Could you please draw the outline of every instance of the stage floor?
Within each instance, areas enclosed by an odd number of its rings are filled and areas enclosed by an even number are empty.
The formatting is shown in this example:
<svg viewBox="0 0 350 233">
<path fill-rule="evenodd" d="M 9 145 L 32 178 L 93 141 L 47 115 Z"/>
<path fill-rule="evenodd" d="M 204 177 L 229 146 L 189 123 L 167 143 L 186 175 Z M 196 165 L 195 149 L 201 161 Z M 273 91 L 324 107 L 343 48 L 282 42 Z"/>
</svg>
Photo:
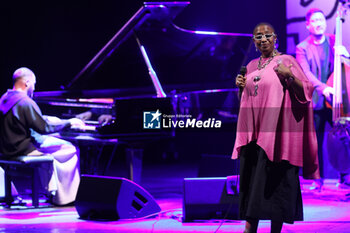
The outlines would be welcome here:
<svg viewBox="0 0 350 233">
<path fill-rule="evenodd" d="M 89 221 L 80 219 L 76 211 L 74 206 L 64 207 L 55 207 L 32 209 L 27 209 L 15 208 L 10 210 L 2 208 L 0 210 L 0 233 L 29 233 L 33 232 L 52 233 L 93 233 L 97 232 L 140 233 L 148 233 L 155 232 L 159 233 L 182 232 L 243 232 L 245 222 L 233 220 L 226 221 L 218 220 L 210 220 L 187 223 L 182 223 L 182 184 L 183 178 L 179 177 L 175 171 L 180 171 L 175 168 L 173 174 L 169 168 L 164 168 L 167 172 L 168 176 L 160 175 L 146 175 L 153 170 L 146 170 L 143 179 L 143 184 L 155 198 L 163 211 L 158 215 L 143 219 L 136 219 L 112 221 Z M 337 180 L 326 180 L 323 190 L 319 191 L 309 191 L 311 181 L 301 179 L 304 209 L 304 221 L 291 224 L 285 224 L 281 232 L 350 232 L 350 189 L 337 186 Z M 259 232 L 270 232 L 269 221 L 261 221 L 259 224 Z M 187 177 L 194 175 L 188 172 Z M 157 173 L 162 174 L 158 169 Z M 186 171 L 182 166 L 182 171 Z"/>
</svg>

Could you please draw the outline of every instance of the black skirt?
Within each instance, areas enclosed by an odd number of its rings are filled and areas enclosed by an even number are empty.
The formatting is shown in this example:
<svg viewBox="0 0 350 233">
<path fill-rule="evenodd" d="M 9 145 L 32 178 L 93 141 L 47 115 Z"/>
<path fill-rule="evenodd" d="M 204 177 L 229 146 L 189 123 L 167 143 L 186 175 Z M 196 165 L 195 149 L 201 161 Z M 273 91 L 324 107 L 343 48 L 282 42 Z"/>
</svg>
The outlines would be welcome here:
<svg viewBox="0 0 350 233">
<path fill-rule="evenodd" d="M 245 220 L 249 219 L 270 220 L 280 221 L 290 223 L 303 220 L 303 210 L 299 176 L 299 168 L 290 164 L 286 160 L 278 163 L 272 162 L 267 158 L 265 151 L 254 142 L 242 147 L 240 157 L 240 179 L 239 208 L 240 218 Z"/>
</svg>

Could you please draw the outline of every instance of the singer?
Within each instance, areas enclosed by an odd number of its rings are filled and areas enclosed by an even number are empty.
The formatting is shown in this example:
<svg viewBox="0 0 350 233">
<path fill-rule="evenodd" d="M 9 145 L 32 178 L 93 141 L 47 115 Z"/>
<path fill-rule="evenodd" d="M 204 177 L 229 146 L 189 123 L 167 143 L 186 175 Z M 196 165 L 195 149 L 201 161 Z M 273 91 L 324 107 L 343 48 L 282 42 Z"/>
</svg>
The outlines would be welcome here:
<svg viewBox="0 0 350 233">
<path fill-rule="evenodd" d="M 294 58 L 288 55 L 281 54 L 275 47 L 277 36 L 272 25 L 268 23 L 260 23 L 253 30 L 253 41 L 257 49 L 262 53 L 260 57 L 249 62 L 245 72 L 244 68 L 236 78 L 236 84 L 241 90 L 240 110 L 237 127 L 236 138 L 232 158 L 235 159 L 240 158 L 240 191 L 239 195 L 240 203 L 240 218 L 246 220 L 245 232 L 256 232 L 259 220 L 271 220 L 271 232 L 281 232 L 283 223 L 294 223 L 294 221 L 303 220 L 303 210 L 299 177 L 299 167 L 303 167 L 303 176 L 308 179 L 319 178 L 317 154 L 317 143 L 313 121 L 312 97 L 313 87 Z"/>
</svg>

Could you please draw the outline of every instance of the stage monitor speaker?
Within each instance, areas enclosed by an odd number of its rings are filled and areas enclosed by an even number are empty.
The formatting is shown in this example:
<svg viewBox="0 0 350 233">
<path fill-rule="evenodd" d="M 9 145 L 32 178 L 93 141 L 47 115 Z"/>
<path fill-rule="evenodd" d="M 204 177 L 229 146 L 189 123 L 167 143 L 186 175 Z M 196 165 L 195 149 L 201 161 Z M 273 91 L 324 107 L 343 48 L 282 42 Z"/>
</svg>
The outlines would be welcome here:
<svg viewBox="0 0 350 233">
<path fill-rule="evenodd" d="M 229 219 L 234 220 L 238 219 L 238 193 L 233 194 L 228 194 L 226 185 L 227 179 L 226 177 L 217 177 L 215 178 L 184 178 L 183 216 L 183 222 L 191 222 L 195 220 L 224 219 Z"/>
<path fill-rule="evenodd" d="M 109 177 L 86 175 L 82 175 L 75 203 L 75 207 L 81 219 L 99 219 L 112 220 L 123 219 L 138 218 L 147 216 L 161 211 L 161 209 L 152 196 L 147 191 L 137 184 L 129 180 L 122 178 Z"/>
</svg>

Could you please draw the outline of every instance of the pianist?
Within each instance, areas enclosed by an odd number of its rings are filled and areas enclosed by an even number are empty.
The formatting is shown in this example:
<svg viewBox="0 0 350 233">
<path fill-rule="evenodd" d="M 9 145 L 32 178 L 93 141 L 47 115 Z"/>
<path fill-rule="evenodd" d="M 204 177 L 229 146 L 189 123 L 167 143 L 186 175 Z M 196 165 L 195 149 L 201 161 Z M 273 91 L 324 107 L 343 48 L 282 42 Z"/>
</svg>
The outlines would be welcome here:
<svg viewBox="0 0 350 233">
<path fill-rule="evenodd" d="M 80 180 L 78 151 L 71 143 L 45 134 L 56 132 L 67 127 L 73 127 L 80 128 L 84 123 L 80 120 L 75 118 L 68 120 L 63 120 L 53 117 L 44 117 L 41 112 L 38 106 L 31 98 L 35 87 L 36 78 L 33 72 L 27 68 L 23 67 L 16 70 L 13 75 L 13 89 L 9 89 L 0 99 L 0 151 L 2 155 L 10 157 L 18 155 L 39 156 L 43 154 L 51 154 L 54 158 L 53 166 L 49 167 L 43 167 L 40 175 L 42 184 L 52 198 L 52 203 L 58 205 L 65 205 L 74 202 Z"/>
</svg>

